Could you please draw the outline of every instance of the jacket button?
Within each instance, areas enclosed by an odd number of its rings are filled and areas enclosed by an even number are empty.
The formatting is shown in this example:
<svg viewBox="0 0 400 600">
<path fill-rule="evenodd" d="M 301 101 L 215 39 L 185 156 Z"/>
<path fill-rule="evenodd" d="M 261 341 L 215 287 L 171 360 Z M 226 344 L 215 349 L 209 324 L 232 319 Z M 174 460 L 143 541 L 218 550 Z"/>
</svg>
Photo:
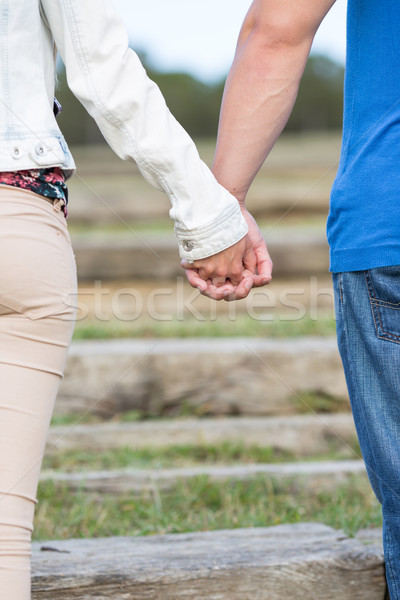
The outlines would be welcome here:
<svg viewBox="0 0 400 600">
<path fill-rule="evenodd" d="M 19 147 L 15 146 L 12 150 L 12 154 L 13 158 L 18 159 L 20 159 L 22 156 L 22 151 Z"/>
<path fill-rule="evenodd" d="M 184 240 L 182 244 L 185 251 L 189 251 L 193 250 L 195 246 L 194 242 L 193 242 L 189 240 Z"/>
<path fill-rule="evenodd" d="M 39 156 L 43 156 L 45 153 L 45 149 L 43 145 L 39 144 L 38 144 L 35 149 L 36 154 Z"/>
</svg>

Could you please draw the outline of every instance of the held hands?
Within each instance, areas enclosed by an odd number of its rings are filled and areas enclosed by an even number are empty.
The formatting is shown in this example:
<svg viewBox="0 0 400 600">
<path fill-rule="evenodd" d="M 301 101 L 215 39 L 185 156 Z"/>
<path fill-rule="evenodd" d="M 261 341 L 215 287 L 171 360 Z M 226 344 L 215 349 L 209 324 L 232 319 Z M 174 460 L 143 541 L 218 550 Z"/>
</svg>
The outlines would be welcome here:
<svg viewBox="0 0 400 600">
<path fill-rule="evenodd" d="M 268 284 L 272 278 L 272 263 L 264 240 L 255 220 L 243 206 L 242 213 L 248 225 L 249 230 L 246 236 L 234 245 L 212 256 L 190 263 L 184 260 L 181 261 L 181 266 L 185 269 L 187 278 L 191 286 L 198 289 L 204 295 L 216 300 L 236 300 L 245 298 L 253 287 L 258 287 Z"/>
</svg>

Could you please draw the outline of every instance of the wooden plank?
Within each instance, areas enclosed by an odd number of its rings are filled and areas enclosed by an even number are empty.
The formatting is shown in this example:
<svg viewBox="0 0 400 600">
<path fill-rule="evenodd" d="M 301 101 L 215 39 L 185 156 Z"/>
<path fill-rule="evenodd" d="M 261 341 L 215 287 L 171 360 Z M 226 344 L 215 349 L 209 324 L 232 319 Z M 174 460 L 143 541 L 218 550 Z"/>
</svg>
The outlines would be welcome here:
<svg viewBox="0 0 400 600">
<path fill-rule="evenodd" d="M 359 474 L 366 475 L 364 463 L 359 460 L 348 460 L 346 461 L 325 461 L 301 463 L 272 464 L 259 464 L 224 466 L 204 465 L 196 467 L 165 469 L 135 469 L 129 468 L 101 471 L 91 471 L 67 473 L 49 470 L 41 472 L 41 481 L 51 480 L 69 485 L 73 489 L 83 489 L 89 491 L 97 491 L 111 493 L 138 492 L 156 487 L 160 489 L 168 489 L 179 481 L 191 479 L 202 476 L 206 476 L 212 481 L 224 481 L 228 480 L 245 481 L 263 475 L 271 478 L 299 478 L 306 481 L 308 485 L 315 486 L 317 481 L 320 485 L 336 486 L 338 481 L 350 475 Z"/>
<path fill-rule="evenodd" d="M 335 339 L 309 337 L 297 339 L 214 338 L 86 341 L 74 342 L 71 346 L 55 409 L 55 415 L 88 412 L 108 419 L 118 413 L 135 410 L 144 416 L 158 417 L 180 413 L 185 406 L 195 415 L 207 415 L 286 416 L 310 409 L 307 405 L 307 394 L 312 393 L 342 401 L 343 411 L 350 410 L 343 370 Z"/>
<path fill-rule="evenodd" d="M 382 528 L 371 528 L 373 527 L 364 529 L 358 531 L 355 537 L 365 545 L 374 545 L 378 547 L 383 552 L 383 539 Z"/>
<path fill-rule="evenodd" d="M 328 527 L 320 524 L 305 523 L 267 528 L 255 528 L 135 538 L 104 538 L 46 542 L 33 544 L 32 571 L 33 600 L 159 600 L 282 600 L 288 598 L 292 600 L 376 600 L 384 594 L 384 570 L 382 553 L 374 547 L 364 547 L 362 543 Z M 56 551 L 41 552 L 41 546 L 53 547 Z"/>
<path fill-rule="evenodd" d="M 300 415 L 281 417 L 230 417 L 151 420 L 131 423 L 118 423 L 110 422 L 98 424 L 82 425 L 56 426 L 51 427 L 48 435 L 46 453 L 54 454 L 60 451 L 79 449 L 91 451 L 109 450 L 127 447 L 134 449 L 174 446 L 199 445 L 213 445 L 225 442 L 240 443 L 249 446 L 269 447 L 290 452 L 297 456 L 310 456 L 326 452 L 343 450 L 354 446 L 356 432 L 351 414 L 326 414 L 322 415 Z"/>
</svg>

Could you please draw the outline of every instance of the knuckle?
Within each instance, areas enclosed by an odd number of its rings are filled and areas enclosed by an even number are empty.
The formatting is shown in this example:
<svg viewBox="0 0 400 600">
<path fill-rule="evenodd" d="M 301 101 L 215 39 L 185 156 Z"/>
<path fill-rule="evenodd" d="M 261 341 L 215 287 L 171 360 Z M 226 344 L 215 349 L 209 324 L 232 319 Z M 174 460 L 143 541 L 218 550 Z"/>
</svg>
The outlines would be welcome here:
<svg viewBox="0 0 400 600">
<path fill-rule="evenodd" d="M 238 281 L 240 280 L 242 276 L 243 270 L 242 268 L 236 268 L 231 270 L 231 280 L 232 278 Z"/>
<path fill-rule="evenodd" d="M 213 273 L 213 269 L 212 268 L 210 265 L 204 265 L 200 267 L 199 272 L 203 278 L 210 278 Z"/>
<path fill-rule="evenodd" d="M 216 268 L 215 268 L 213 272 L 213 276 L 216 278 L 225 280 L 226 275 L 226 271 L 224 268 L 218 267 Z"/>
</svg>

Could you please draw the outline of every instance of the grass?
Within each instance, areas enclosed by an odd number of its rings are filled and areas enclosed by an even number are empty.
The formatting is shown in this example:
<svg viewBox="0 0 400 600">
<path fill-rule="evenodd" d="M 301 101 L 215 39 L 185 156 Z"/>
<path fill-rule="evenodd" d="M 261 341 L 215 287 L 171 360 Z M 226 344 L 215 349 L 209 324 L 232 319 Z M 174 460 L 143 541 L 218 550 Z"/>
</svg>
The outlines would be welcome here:
<svg viewBox="0 0 400 600">
<path fill-rule="evenodd" d="M 119 469 L 128 467 L 153 469 L 164 468 L 175 468 L 199 465 L 210 465 L 214 464 L 225 465 L 233 464 L 278 463 L 295 461 L 299 459 L 294 453 L 270 447 L 261 447 L 256 445 L 248 446 L 242 443 L 228 441 L 212 445 L 199 445 L 171 446 L 163 448 L 150 447 L 141 449 L 134 449 L 127 447 L 104 451 L 69 450 L 46 456 L 43 462 L 43 468 L 69 472 L 93 470 Z M 341 442 L 340 447 L 332 445 L 332 450 L 326 454 L 312 457 L 312 460 L 331 460 L 347 458 L 353 459 L 361 456 L 356 439 L 353 445 L 346 447 Z"/>
<path fill-rule="evenodd" d="M 327 414 L 351 412 L 350 404 L 348 399 L 332 396 L 326 393 L 309 391 L 310 392 L 301 392 L 294 397 L 294 402 L 297 414 Z"/>
<path fill-rule="evenodd" d="M 380 508 L 365 477 L 354 476 L 335 486 L 329 484 L 329 489 L 321 485 L 309 487 L 303 479 L 279 481 L 269 477 L 260 476 L 247 482 L 230 481 L 213 482 L 204 475 L 191 480 L 178 482 L 166 492 L 156 486 L 139 494 L 126 493 L 118 495 L 71 490 L 65 484 L 48 481 L 40 483 L 38 495 L 39 501 L 35 518 L 34 540 L 121 535 L 147 535 L 243 527 L 256 527 L 304 521 L 322 522 L 352 535 L 361 528 L 381 525 Z M 291 452 L 277 451 L 271 448 L 226 442 L 218 445 L 190 446 L 172 446 L 160 449 L 151 448 L 138 450 L 125 448 L 104 452 L 66 451 L 53 456 L 45 456 L 43 468 L 70 471 L 116 469 L 125 467 L 146 468 L 160 468 L 210 464 L 280 463 L 297 459 Z M 353 448 L 311 458 L 315 460 L 345 458 L 355 458 L 356 442 Z"/>
<path fill-rule="evenodd" d="M 144 318 L 131 322 L 122 322 L 115 319 L 105 322 L 91 321 L 87 319 L 77 322 L 74 333 L 74 340 L 95 339 L 137 338 L 212 337 L 248 337 L 293 338 L 305 336 L 335 336 L 335 321 L 332 316 L 321 313 L 317 319 L 312 319 L 308 315 L 297 321 L 280 319 L 270 314 L 271 320 L 266 321 L 256 320 L 247 315 L 236 315 L 234 320 L 230 320 L 228 315 L 221 315 L 216 319 L 207 319 L 200 321 L 193 318 L 175 319 L 168 321 L 158 321 Z"/>
<path fill-rule="evenodd" d="M 43 467 L 65 471 L 115 469 L 127 467 L 142 468 L 166 468 L 205 464 L 260 463 L 276 463 L 294 460 L 295 456 L 291 452 L 278 451 L 270 447 L 246 446 L 240 443 L 225 442 L 217 445 L 185 446 L 172 446 L 164 448 L 147 448 L 135 450 L 128 447 L 101 452 L 87 452 L 79 450 L 70 450 L 50 456 L 45 457 Z"/>
<path fill-rule="evenodd" d="M 188 482 L 180 482 L 167 492 L 162 492 L 155 487 L 139 495 L 126 494 L 117 496 L 79 491 L 73 494 L 66 486 L 49 481 L 39 486 L 39 502 L 35 517 L 34 540 L 121 535 L 148 535 L 246 527 L 259 527 L 304 521 L 321 522 L 352 535 L 361 528 L 381 525 L 381 509 L 364 477 L 352 477 L 345 482 L 328 490 L 310 489 L 299 481 L 284 482 L 262 477 L 246 482 L 226 481 L 222 483 L 211 482 L 207 477 L 200 477 Z"/>
</svg>

